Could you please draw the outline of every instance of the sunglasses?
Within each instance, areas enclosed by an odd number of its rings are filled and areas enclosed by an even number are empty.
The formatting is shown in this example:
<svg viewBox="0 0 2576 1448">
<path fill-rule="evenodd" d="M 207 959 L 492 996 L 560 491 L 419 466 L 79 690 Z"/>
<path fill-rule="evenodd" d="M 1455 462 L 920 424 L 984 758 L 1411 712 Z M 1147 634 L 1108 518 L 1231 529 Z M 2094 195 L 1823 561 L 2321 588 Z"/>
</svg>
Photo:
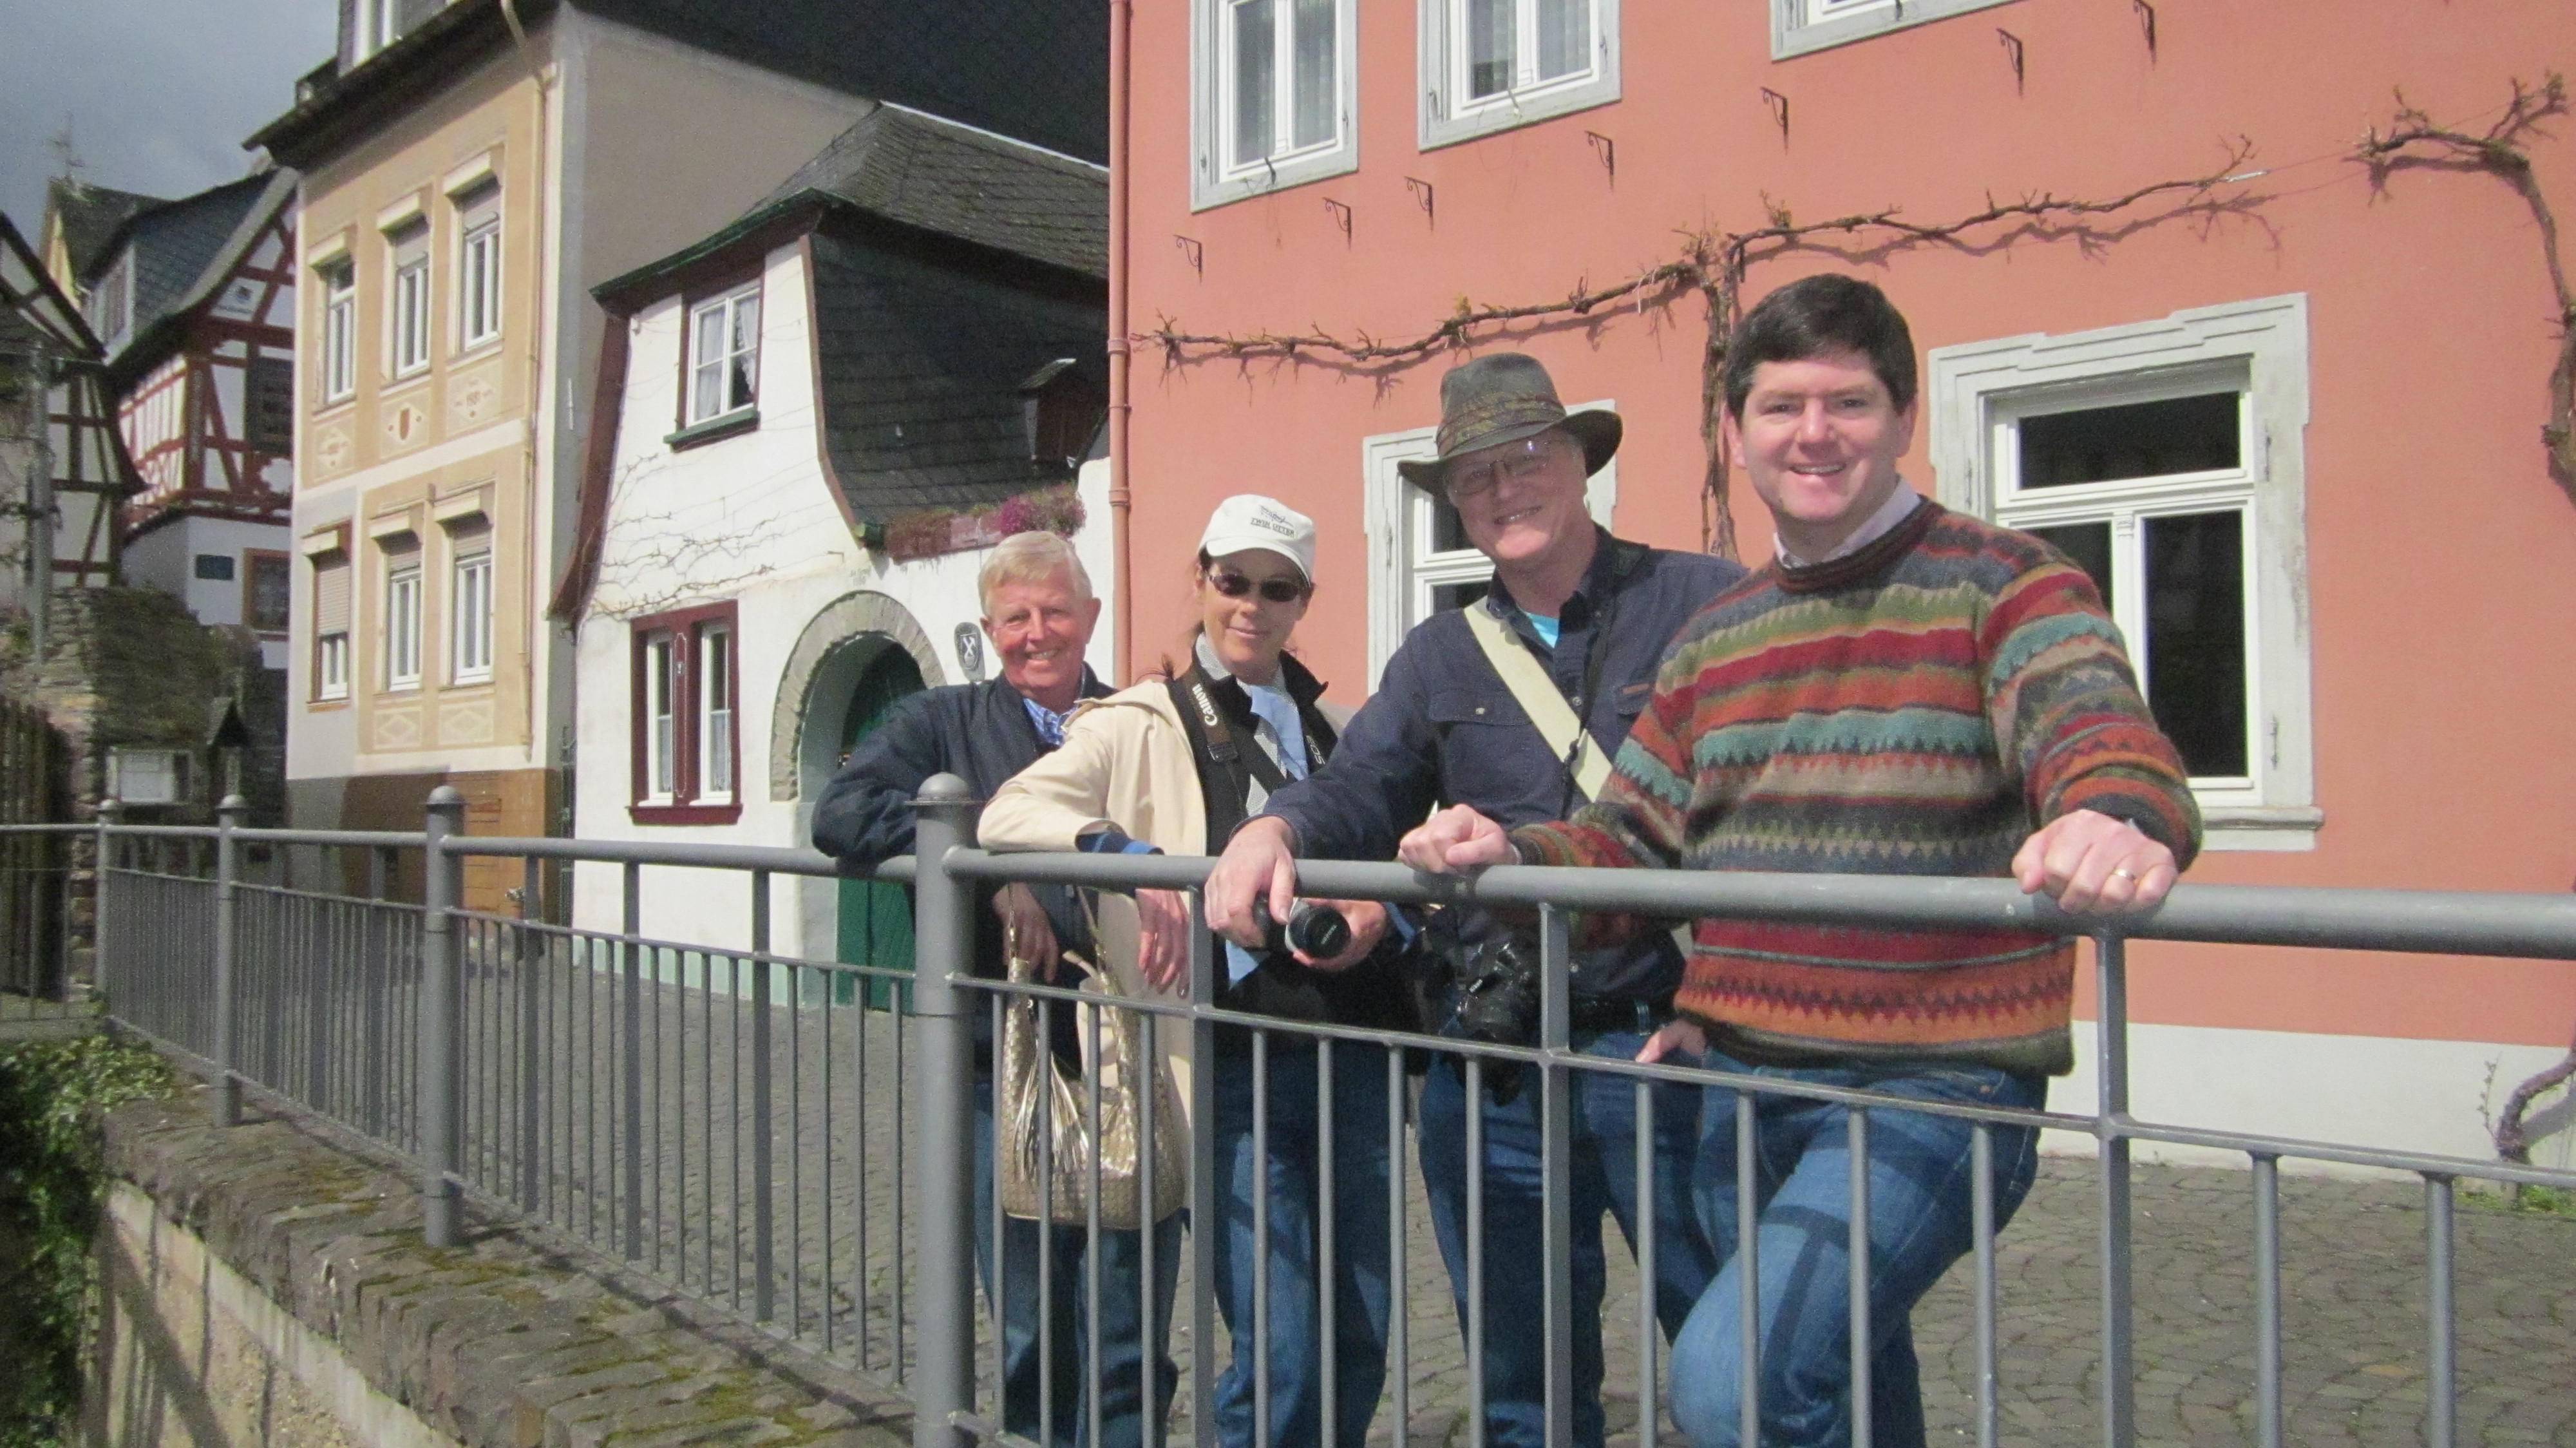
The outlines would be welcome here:
<svg viewBox="0 0 2576 1448">
<path fill-rule="evenodd" d="M 1206 580 L 1220 595 L 1230 598 L 1239 598 L 1257 590 L 1263 600 L 1273 603 L 1290 603 L 1305 597 L 1310 590 L 1310 584 L 1277 576 L 1258 582 L 1241 573 L 1223 569 L 1209 569 L 1205 575 Z"/>
</svg>

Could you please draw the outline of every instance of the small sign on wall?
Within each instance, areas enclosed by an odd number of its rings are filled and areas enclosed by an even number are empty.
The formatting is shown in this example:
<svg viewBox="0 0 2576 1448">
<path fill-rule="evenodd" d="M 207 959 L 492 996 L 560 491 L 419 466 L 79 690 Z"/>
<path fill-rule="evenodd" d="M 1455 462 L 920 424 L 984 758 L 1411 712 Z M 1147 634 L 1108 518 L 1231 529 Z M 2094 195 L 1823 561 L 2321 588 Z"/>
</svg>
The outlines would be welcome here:
<svg viewBox="0 0 2576 1448">
<path fill-rule="evenodd" d="M 982 636 L 977 625 L 973 623 L 959 623 L 955 629 L 954 636 L 956 653 L 964 680 L 969 683 L 981 683 L 985 677 L 985 662 Z"/>
</svg>

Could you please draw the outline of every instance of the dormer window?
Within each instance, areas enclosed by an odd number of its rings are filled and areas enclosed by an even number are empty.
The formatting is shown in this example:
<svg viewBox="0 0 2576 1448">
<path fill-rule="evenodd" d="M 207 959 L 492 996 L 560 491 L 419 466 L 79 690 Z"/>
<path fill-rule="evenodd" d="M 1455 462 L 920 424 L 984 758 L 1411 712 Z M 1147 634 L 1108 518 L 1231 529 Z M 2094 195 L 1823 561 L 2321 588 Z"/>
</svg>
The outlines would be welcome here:
<svg viewBox="0 0 2576 1448">
<path fill-rule="evenodd" d="M 448 0 L 355 0 L 353 62 L 360 62 L 387 48 L 417 28 L 444 7 Z"/>
<path fill-rule="evenodd" d="M 121 253 L 113 265 L 99 280 L 90 293 L 87 317 L 93 330 L 111 352 L 123 344 L 131 328 L 133 252 L 130 248 Z"/>
</svg>

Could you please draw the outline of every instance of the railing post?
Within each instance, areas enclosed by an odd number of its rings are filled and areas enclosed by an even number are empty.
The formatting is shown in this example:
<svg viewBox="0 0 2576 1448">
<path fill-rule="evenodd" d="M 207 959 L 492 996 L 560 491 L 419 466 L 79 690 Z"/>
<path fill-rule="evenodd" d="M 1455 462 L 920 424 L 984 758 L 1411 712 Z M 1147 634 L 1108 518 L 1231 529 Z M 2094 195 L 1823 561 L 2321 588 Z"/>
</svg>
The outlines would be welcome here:
<svg viewBox="0 0 2576 1448">
<path fill-rule="evenodd" d="M 2106 1448 L 2131 1448 L 2135 1438 L 2132 1309 L 2132 1196 L 2125 960 L 2125 938 L 2105 929 L 2093 937 L 2097 956 L 2098 1072 L 2097 1132 L 2100 1145 L 2100 1268 L 2102 1276 L 2102 1424 Z"/>
<path fill-rule="evenodd" d="M 922 1165 L 915 1184 L 918 1233 L 917 1343 L 913 1387 L 915 1448 L 965 1448 L 966 1438 L 954 1420 L 973 1403 L 972 1038 L 969 997 L 952 986 L 952 978 L 970 972 L 974 935 L 971 888 L 948 873 L 947 858 L 953 849 L 972 846 L 975 803 L 963 779 L 943 773 L 926 781 L 916 802 L 916 968 L 914 986 L 919 1149 L 912 1159 Z"/>
<path fill-rule="evenodd" d="M 1546 1448 L 1566 1448 L 1573 1440 L 1573 1355 L 1571 1251 L 1572 1209 L 1570 1200 L 1572 1079 L 1561 1058 L 1570 1051 L 1570 990 L 1571 956 L 1568 911 L 1552 905 L 1541 907 L 1542 994 L 1539 1044 L 1551 1057 L 1539 1070 L 1542 1176 L 1543 1304 L 1546 1363 L 1543 1402 L 1543 1431 Z M 1652 1215 L 1652 1202 L 1642 1202 L 1641 1220 Z"/>
<path fill-rule="evenodd" d="M 215 1070 L 213 1116 L 218 1127 L 231 1127 L 240 1123 L 241 1081 L 237 1071 L 235 926 L 238 849 L 234 835 L 249 807 L 242 795 L 227 795 L 218 806 L 215 919 L 213 949 L 214 1037 L 212 1059 Z"/>
<path fill-rule="evenodd" d="M 419 1141 L 424 1242 L 432 1248 L 454 1247 L 458 1237 L 459 1195 L 452 1177 L 457 1158 L 458 1024 L 458 943 L 453 914 L 459 904 L 461 861 L 444 850 L 445 840 L 463 830 L 464 798 L 454 787 L 442 785 L 430 794 L 426 809 L 424 853 L 424 908 L 418 1021 Z"/>
<path fill-rule="evenodd" d="M 111 797 L 102 800 L 97 807 L 93 870 L 92 973 L 94 991 L 105 997 L 109 1009 L 116 1009 L 120 996 L 109 965 L 109 885 L 113 832 L 121 820 L 122 803 Z"/>
</svg>

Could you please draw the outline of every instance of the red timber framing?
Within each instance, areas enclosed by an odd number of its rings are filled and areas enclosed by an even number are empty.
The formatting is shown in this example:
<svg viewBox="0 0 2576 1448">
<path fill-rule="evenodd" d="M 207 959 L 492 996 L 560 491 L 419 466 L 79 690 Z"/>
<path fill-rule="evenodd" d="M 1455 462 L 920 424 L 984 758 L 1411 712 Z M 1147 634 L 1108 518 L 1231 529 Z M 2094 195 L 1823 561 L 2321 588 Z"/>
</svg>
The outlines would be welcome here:
<svg viewBox="0 0 2576 1448">
<path fill-rule="evenodd" d="M 279 404 L 292 408 L 293 222 L 282 209 L 241 254 L 241 259 L 177 324 L 180 341 L 175 352 L 140 379 L 119 404 L 119 421 L 145 487 L 124 509 L 124 527 L 130 532 L 169 512 L 268 523 L 286 523 L 291 511 L 290 485 L 282 476 L 270 485 L 270 466 L 287 460 L 291 447 L 291 413 L 272 436 L 262 436 L 257 412 L 273 375 L 283 381 Z"/>
</svg>

